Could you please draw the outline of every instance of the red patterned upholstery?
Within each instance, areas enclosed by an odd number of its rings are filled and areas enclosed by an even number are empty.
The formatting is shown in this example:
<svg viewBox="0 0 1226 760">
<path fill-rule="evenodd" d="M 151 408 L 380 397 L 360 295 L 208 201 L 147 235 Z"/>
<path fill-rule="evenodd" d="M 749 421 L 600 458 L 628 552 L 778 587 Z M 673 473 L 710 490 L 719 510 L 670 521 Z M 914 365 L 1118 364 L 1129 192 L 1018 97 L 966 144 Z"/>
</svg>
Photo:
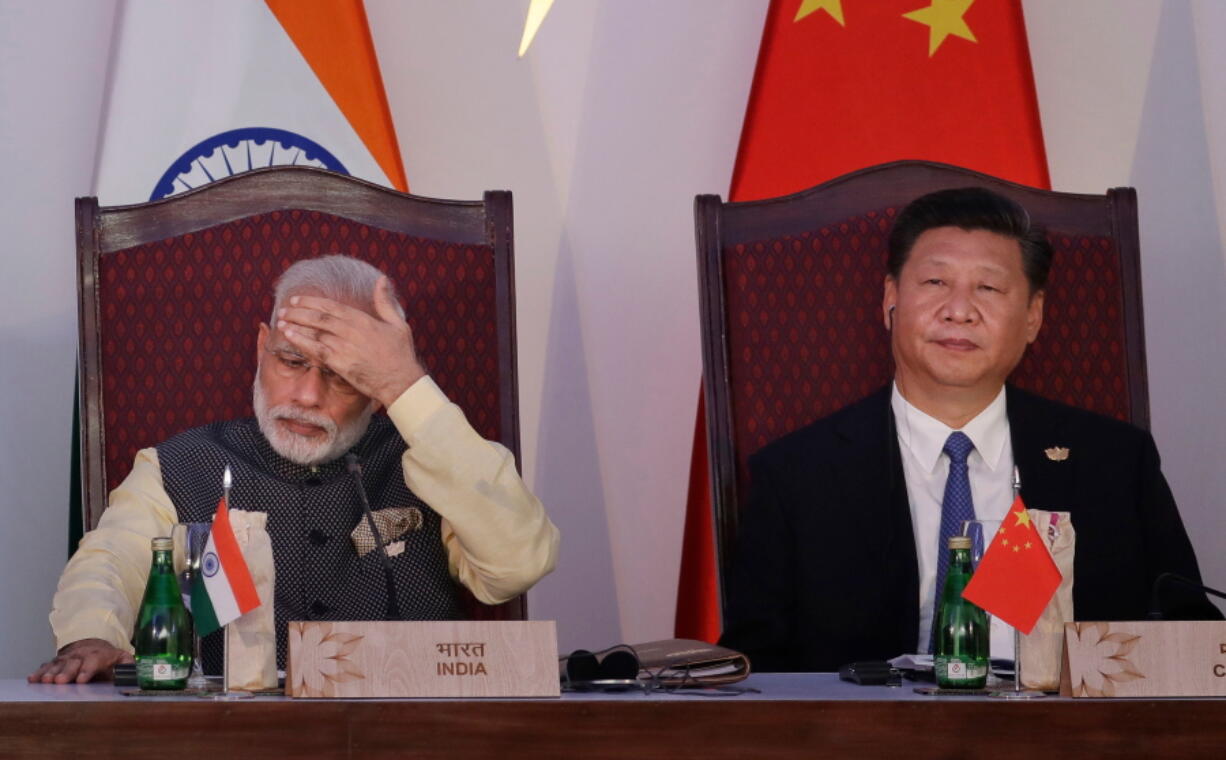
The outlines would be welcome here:
<svg viewBox="0 0 1226 760">
<path fill-rule="evenodd" d="M 510 193 L 488 191 L 483 201 L 449 201 L 415 197 L 319 169 L 279 167 L 240 174 L 170 198 L 140 205 L 100 208 L 95 198 L 77 198 L 78 261 L 80 277 L 83 524 L 96 527 L 108 494 L 129 472 L 136 452 L 186 429 L 216 420 L 250 415 L 258 325 L 270 318 L 274 280 L 294 261 L 328 253 L 344 253 L 370 262 L 393 278 L 402 297 L 420 355 L 434 379 L 484 437 L 499 441 L 519 457 L 519 446 Z M 527 610 L 522 597 L 494 608 L 467 600 L 473 618 L 523 619 Z"/>
<path fill-rule="evenodd" d="M 730 385 L 739 482 L 744 483 L 746 458 L 768 443 L 871 393 L 890 379 L 892 368 L 887 337 L 881 325 L 880 306 L 885 246 L 891 215 L 870 214 L 810 232 L 730 246 L 724 250 Z"/>
<path fill-rule="evenodd" d="M 764 445 L 873 392 L 888 382 L 893 373 L 887 333 L 882 324 L 881 304 L 888 235 L 896 213 L 911 199 L 940 188 L 985 185 L 1018 199 L 1047 230 L 1056 252 L 1046 294 L 1044 326 L 1010 380 L 1035 393 L 1144 426 L 1148 423 L 1136 235 L 1135 195 L 1129 190 L 1114 190 L 1105 197 L 1064 194 L 1025 188 L 965 170 L 922 162 L 900 162 L 864 170 L 792 196 L 749 203 L 724 204 L 717 196 L 699 196 L 696 209 L 702 296 L 706 406 L 720 562 L 724 565 L 749 489 L 747 459 Z"/>
<path fill-rule="evenodd" d="M 183 235 L 120 250 L 103 257 L 98 265 L 107 491 L 113 489 L 129 472 L 136 450 L 159 443 L 179 431 L 207 423 L 252 414 L 250 390 L 254 376 L 256 327 L 270 318 L 274 280 L 294 261 L 327 253 L 344 253 L 367 261 L 391 276 L 402 294 L 420 355 L 445 393 L 463 408 L 475 428 L 487 439 L 500 438 L 495 280 L 490 246 L 458 245 L 391 232 L 321 212 L 294 210 L 255 215 Z"/>
</svg>

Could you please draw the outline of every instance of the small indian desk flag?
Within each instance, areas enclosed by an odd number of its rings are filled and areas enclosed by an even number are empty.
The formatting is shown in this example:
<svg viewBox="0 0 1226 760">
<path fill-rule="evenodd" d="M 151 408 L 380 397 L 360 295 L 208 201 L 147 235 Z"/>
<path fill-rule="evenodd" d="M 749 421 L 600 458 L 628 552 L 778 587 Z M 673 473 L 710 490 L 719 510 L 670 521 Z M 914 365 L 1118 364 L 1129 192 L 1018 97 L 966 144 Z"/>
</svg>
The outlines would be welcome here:
<svg viewBox="0 0 1226 760">
<path fill-rule="evenodd" d="M 963 597 L 1025 634 L 1029 634 L 1060 584 L 1062 576 L 1031 519 L 1019 493 L 963 593 Z"/>
<path fill-rule="evenodd" d="M 227 499 L 223 497 L 219 504 L 201 560 L 201 569 L 195 580 L 192 591 L 192 612 L 198 637 L 204 637 L 262 604 L 228 517 Z"/>
</svg>

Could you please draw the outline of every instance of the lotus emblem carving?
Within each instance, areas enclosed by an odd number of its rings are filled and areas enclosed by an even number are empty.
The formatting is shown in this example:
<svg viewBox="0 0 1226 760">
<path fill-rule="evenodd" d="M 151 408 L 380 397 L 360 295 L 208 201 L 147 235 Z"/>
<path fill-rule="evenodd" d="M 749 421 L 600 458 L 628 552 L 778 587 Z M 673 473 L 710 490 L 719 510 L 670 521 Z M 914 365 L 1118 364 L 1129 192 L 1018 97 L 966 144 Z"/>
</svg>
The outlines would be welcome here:
<svg viewBox="0 0 1226 760">
<path fill-rule="evenodd" d="M 1079 661 L 1088 664 L 1080 673 L 1074 673 L 1071 685 L 1073 695 L 1080 697 L 1115 697 L 1117 685 L 1146 677 L 1128 657 L 1142 638 L 1138 635 L 1120 632 L 1111 632 L 1109 624 L 1101 622 L 1074 624 L 1075 635 L 1069 637 L 1070 661 Z"/>
<path fill-rule="evenodd" d="M 291 648 L 300 653 L 292 673 L 291 693 L 312 697 L 337 697 L 336 684 L 362 679 L 366 676 L 349 657 L 359 646 L 364 636 L 333 631 L 331 623 L 315 623 L 291 622 L 288 627 Z"/>
</svg>

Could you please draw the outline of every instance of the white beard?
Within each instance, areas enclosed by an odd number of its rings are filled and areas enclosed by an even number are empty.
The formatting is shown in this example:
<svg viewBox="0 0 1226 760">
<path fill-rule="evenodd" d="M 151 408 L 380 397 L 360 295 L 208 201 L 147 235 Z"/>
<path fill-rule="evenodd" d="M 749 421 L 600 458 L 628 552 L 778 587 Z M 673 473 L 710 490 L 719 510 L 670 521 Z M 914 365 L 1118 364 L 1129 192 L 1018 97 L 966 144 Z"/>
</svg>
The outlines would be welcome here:
<svg viewBox="0 0 1226 760">
<path fill-rule="evenodd" d="M 342 427 L 323 414 L 306 410 L 290 404 L 268 407 L 257 373 L 253 388 L 253 406 L 260 431 L 279 455 L 296 464 L 304 466 L 312 466 L 332 461 L 340 457 L 357 443 L 366 431 L 376 406 L 372 401 L 355 420 Z M 296 421 L 320 427 L 325 433 L 322 438 L 313 438 L 297 434 L 283 428 L 276 422 L 281 419 Z"/>
</svg>

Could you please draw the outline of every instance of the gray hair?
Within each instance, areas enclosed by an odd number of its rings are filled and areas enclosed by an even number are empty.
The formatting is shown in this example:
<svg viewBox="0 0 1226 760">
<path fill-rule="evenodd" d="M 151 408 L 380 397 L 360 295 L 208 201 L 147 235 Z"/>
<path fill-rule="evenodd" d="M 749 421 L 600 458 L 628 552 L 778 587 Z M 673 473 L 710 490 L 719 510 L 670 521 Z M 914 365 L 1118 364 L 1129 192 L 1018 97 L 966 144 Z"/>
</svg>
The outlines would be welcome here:
<svg viewBox="0 0 1226 760">
<path fill-rule="evenodd" d="M 316 258 L 300 260 L 286 269 L 278 279 L 275 286 L 273 311 L 271 323 L 276 324 L 276 312 L 288 297 L 310 291 L 339 302 L 359 307 L 371 314 L 375 313 L 372 295 L 376 283 L 383 274 L 380 270 L 368 263 L 345 255 L 332 254 Z M 404 311 L 393 283 L 391 283 L 392 295 L 396 311 L 404 318 Z"/>
</svg>

